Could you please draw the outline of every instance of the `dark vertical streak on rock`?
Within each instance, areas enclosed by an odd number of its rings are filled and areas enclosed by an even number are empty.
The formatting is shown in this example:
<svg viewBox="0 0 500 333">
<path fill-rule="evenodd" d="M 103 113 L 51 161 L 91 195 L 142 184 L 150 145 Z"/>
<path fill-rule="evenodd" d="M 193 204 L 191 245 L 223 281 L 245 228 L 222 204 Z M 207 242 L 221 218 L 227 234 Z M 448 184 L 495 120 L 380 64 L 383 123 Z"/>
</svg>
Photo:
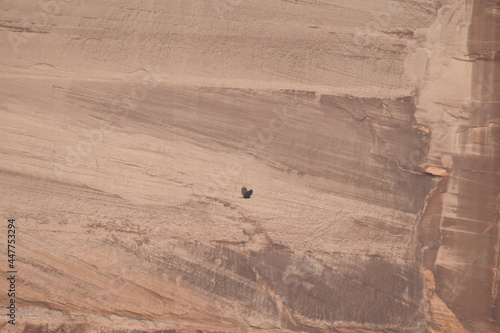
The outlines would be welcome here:
<svg viewBox="0 0 500 333">
<path fill-rule="evenodd" d="M 472 63 L 471 92 L 472 100 L 467 110 L 469 114 L 467 127 L 458 134 L 459 142 L 453 158 L 453 167 L 448 180 L 438 185 L 439 191 L 435 191 L 430 199 L 419 225 L 419 238 L 423 251 L 423 267 L 434 272 L 437 293 L 454 313 L 466 329 L 476 332 L 489 332 L 498 327 L 500 318 L 499 279 L 499 198 L 500 180 L 499 176 L 500 156 L 499 142 L 500 112 L 498 105 L 500 98 L 500 63 L 495 61 L 485 61 L 480 59 Z M 494 53 L 500 49 L 500 22 L 498 14 L 498 1 L 488 0 L 475 0 L 473 5 L 472 20 L 469 29 L 468 44 L 469 54 L 483 54 Z M 446 194 L 448 182 L 451 190 Z"/>
</svg>

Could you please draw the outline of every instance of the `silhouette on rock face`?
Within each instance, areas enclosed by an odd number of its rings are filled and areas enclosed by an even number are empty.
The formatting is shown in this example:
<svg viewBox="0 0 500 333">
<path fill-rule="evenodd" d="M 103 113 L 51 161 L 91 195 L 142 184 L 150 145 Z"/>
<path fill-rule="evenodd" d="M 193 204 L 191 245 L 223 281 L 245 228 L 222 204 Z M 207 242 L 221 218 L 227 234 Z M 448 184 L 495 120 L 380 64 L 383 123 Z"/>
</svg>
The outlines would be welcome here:
<svg viewBox="0 0 500 333">
<path fill-rule="evenodd" d="M 242 187 L 242 189 L 241 189 L 243 197 L 246 199 L 250 198 L 251 194 L 252 196 L 253 191 L 252 189 L 248 190 L 247 189 L 246 187 Z"/>
</svg>

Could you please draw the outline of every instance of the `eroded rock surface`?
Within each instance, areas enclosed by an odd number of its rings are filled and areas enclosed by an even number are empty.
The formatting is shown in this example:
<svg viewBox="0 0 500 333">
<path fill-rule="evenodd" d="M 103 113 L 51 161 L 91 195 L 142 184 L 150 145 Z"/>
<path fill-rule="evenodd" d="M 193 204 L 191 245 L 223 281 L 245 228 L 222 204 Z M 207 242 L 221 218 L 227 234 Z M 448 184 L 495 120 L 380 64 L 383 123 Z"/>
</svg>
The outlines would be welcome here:
<svg viewBox="0 0 500 333">
<path fill-rule="evenodd" d="M 498 328 L 498 161 L 497 52 L 498 5 L 491 1 L 262 1 L 217 1 L 159 2 L 5 2 L 0 5 L 0 36 L 7 47 L 2 48 L 0 106 L 2 133 L 0 178 L 5 195 L 0 206 L 3 218 L 17 219 L 18 311 L 15 328 L 2 319 L 2 330 L 16 332 L 250 332 L 254 331 L 359 332 L 495 332 Z M 245 185 L 255 190 L 251 200 L 240 199 L 240 187 Z"/>
</svg>

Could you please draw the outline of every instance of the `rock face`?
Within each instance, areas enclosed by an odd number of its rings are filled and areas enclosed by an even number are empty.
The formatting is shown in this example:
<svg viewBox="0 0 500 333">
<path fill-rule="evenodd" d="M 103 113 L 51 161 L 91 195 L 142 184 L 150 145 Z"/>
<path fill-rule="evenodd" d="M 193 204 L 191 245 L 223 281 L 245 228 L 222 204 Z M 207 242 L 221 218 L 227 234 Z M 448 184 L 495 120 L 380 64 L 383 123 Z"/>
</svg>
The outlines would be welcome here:
<svg viewBox="0 0 500 333">
<path fill-rule="evenodd" d="M 454 58 L 463 66 L 463 59 L 470 61 L 466 67 L 470 74 L 470 80 L 464 90 L 457 84 L 451 84 L 459 69 L 456 64 L 447 61 L 444 55 L 451 52 L 450 48 L 435 49 L 431 44 L 429 50 L 438 59 L 433 66 L 446 65 L 441 74 L 441 78 L 422 90 L 419 102 L 421 109 L 417 114 L 418 120 L 428 124 L 431 131 L 442 139 L 432 140 L 427 160 L 431 163 L 445 166 L 452 171 L 431 196 L 430 203 L 421 221 L 420 241 L 423 246 L 423 266 L 434 273 L 437 294 L 462 323 L 464 329 L 477 332 L 497 331 L 500 312 L 498 294 L 498 248 L 499 184 L 498 172 L 499 158 L 498 141 L 499 112 L 497 103 L 498 97 L 498 64 L 495 59 L 499 44 L 495 35 L 499 29 L 498 3 L 492 1 L 474 2 L 468 31 L 467 56 Z M 459 36 L 450 29 L 442 31 L 442 36 L 449 41 L 458 41 Z M 449 88 L 464 92 L 463 97 L 456 96 L 457 91 L 439 89 L 440 82 L 450 83 Z M 436 317 L 442 316 L 437 312 Z"/>
<path fill-rule="evenodd" d="M 129 2 L 4 1 L 0 6 L 1 69 L 0 112 L 2 131 L 0 178 L 4 194 L 0 206 L 3 220 L 16 219 L 16 326 L 1 318 L 0 325 L 7 332 L 250 332 L 264 330 L 271 332 L 498 332 L 500 313 L 498 266 L 499 167 L 498 36 L 500 9 L 494 0 L 474 1 L 242 1 L 238 0 Z M 239 191 L 244 185 L 255 190 L 250 200 L 244 200 Z M 8 290 L 8 280 L 2 278 L 0 290 Z M 0 268 L 8 271 L 6 254 Z"/>
</svg>

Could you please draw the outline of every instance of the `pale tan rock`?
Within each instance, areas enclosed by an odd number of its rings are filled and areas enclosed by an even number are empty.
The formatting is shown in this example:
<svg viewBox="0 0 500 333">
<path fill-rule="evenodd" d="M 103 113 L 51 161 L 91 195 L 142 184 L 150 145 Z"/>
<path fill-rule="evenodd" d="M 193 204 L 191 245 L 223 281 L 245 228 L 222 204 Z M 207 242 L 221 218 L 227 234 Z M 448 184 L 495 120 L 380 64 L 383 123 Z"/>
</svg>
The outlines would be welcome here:
<svg viewBox="0 0 500 333">
<path fill-rule="evenodd" d="M 428 270 L 424 270 L 423 274 L 424 274 L 426 289 L 426 300 L 428 304 L 429 310 L 430 321 L 432 324 L 428 331 L 432 332 L 461 333 L 465 333 L 470 332 L 463 327 L 463 326 L 452 311 L 447 306 L 436 293 L 436 285 L 433 273 Z"/>
<path fill-rule="evenodd" d="M 448 171 L 444 168 L 442 168 L 434 166 L 430 166 L 427 164 L 421 164 L 420 166 L 423 170 L 426 173 L 430 174 L 434 176 L 444 177 L 449 175 Z"/>
<path fill-rule="evenodd" d="M 442 155 L 441 160 L 443 167 L 450 169 L 453 167 L 453 161 L 452 156 L 443 154 L 445 155 Z"/>
<path fill-rule="evenodd" d="M 0 319 L 1 332 L 303 332 L 496 332 L 500 315 L 498 304 L 498 117 L 493 74 L 497 72 L 494 33 L 498 27 L 493 1 L 421 1 L 167 1 L 35 2 L 6 0 L 0 4 L 0 93 L 2 216 L 17 218 L 18 317 L 15 327 Z M 255 190 L 251 200 L 240 198 L 242 185 Z M 0 290 L 7 291 L 7 279 L 0 279 Z"/>
</svg>

